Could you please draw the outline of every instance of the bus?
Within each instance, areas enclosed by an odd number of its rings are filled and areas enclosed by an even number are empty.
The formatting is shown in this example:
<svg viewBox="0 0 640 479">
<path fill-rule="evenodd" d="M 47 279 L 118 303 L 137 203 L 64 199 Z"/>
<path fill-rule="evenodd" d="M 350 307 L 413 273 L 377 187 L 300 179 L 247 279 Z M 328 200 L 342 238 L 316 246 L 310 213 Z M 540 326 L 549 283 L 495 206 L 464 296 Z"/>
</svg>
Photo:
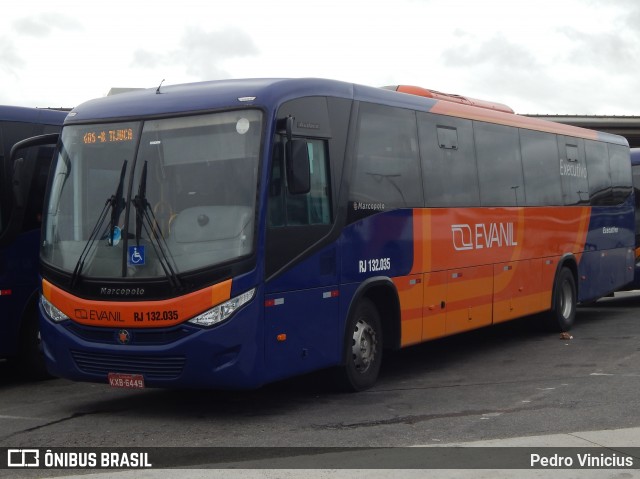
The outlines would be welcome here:
<svg viewBox="0 0 640 479">
<path fill-rule="evenodd" d="M 39 350 L 38 313 L 39 293 L 41 281 L 39 274 L 39 248 L 41 215 L 48 172 L 53 154 L 53 146 L 43 146 L 29 150 L 16 150 L 23 156 L 15 162 L 9 160 L 12 147 L 21 140 L 38 135 L 54 134 L 60 132 L 67 112 L 62 110 L 29 108 L 13 106 L 0 106 L 0 351 L 0 357 L 15 359 L 17 370 L 35 376 L 42 376 L 46 371 L 42 354 Z"/>
<path fill-rule="evenodd" d="M 636 261 L 633 282 L 628 285 L 625 289 L 630 290 L 640 289 L 640 148 L 630 148 L 630 157 L 632 169 L 632 181 L 634 190 L 636 215 L 635 232 L 635 244 L 636 248 L 635 253 Z"/>
<path fill-rule="evenodd" d="M 622 137 L 516 115 L 504 105 L 400 86 L 379 88 L 323 79 L 244 79 L 167 86 L 89 101 L 75 108 L 65 120 L 46 192 L 41 253 L 42 286 L 41 325 L 44 354 L 51 373 L 71 380 L 101 382 L 116 387 L 146 387 L 236 389 L 250 388 L 320 369 L 331 370 L 340 386 L 357 392 L 375 385 L 384 352 L 545 311 L 548 324 L 562 332 L 573 326 L 577 304 L 604 296 L 632 280 L 634 257 L 634 202 L 627 140 Z"/>
</svg>

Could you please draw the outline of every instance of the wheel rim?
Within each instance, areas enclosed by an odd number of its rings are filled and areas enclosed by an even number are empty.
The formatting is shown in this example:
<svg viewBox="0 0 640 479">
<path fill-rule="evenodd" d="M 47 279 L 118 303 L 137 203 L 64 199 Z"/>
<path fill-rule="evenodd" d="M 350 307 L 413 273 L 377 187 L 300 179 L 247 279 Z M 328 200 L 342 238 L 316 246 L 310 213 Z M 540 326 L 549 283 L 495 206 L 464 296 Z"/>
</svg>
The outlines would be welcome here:
<svg viewBox="0 0 640 479">
<path fill-rule="evenodd" d="M 564 281 L 562 285 L 560 297 L 560 309 L 561 313 L 564 318 L 568 318 L 571 316 L 573 305 L 573 289 L 569 281 Z"/>
<path fill-rule="evenodd" d="M 361 319 L 357 322 L 353 332 L 352 353 L 355 368 L 358 372 L 362 373 L 366 372 L 373 363 L 375 359 L 377 350 L 377 339 L 375 331 L 367 322 Z"/>
</svg>

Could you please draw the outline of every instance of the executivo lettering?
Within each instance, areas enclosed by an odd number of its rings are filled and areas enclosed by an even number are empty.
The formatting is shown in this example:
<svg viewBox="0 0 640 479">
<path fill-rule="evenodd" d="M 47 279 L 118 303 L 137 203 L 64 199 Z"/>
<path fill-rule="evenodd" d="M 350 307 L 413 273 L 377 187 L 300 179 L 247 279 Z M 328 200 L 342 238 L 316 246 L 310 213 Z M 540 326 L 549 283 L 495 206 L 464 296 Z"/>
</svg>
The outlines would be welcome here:
<svg viewBox="0 0 640 479">
<path fill-rule="evenodd" d="M 510 222 L 504 223 L 494 223 L 460 224 L 451 225 L 452 237 L 454 249 L 458 251 L 502 247 L 511 247 L 519 245 L 515 240 L 514 229 L 514 224 Z"/>
</svg>

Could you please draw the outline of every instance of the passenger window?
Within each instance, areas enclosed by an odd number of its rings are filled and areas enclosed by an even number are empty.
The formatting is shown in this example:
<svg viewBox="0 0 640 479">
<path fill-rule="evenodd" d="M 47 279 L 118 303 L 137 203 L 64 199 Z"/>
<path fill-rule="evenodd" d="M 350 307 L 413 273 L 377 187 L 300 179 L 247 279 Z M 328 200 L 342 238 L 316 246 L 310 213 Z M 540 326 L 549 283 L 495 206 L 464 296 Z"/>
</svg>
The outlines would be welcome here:
<svg viewBox="0 0 640 479">
<path fill-rule="evenodd" d="M 352 221 L 378 212 L 397 208 L 422 206 L 423 200 L 415 111 L 363 103 L 360 109 L 356 145 L 356 162 L 349 200 L 351 205 L 349 209 Z"/>
<path fill-rule="evenodd" d="M 560 174 L 563 194 L 564 204 L 566 205 L 589 204 L 589 185 L 587 177 L 587 169 L 585 160 L 584 145 L 584 140 L 570 137 L 557 136 L 558 148 L 561 155 L 559 161 Z"/>
<path fill-rule="evenodd" d="M 50 166 L 54 151 L 53 147 L 43 146 L 35 149 L 35 163 L 25 210 L 24 221 L 22 227 L 23 231 L 29 231 L 41 227 L 42 219 L 42 211 L 46 187 Z"/>
<path fill-rule="evenodd" d="M 521 129 L 520 134 L 521 151 L 525 184 L 526 202 L 527 206 L 539 206 L 562 205 L 562 191 L 560 179 L 558 172 L 558 151 L 556 135 L 543 132 Z"/>
<path fill-rule="evenodd" d="M 585 151 L 588 174 L 588 179 L 590 199 L 591 205 L 604 205 L 611 204 L 613 199 L 612 194 L 608 149 L 605 143 L 587 140 L 585 142 Z"/>
<path fill-rule="evenodd" d="M 418 123 L 421 155 L 424 174 L 423 183 L 425 199 L 427 207 L 450 206 L 479 206 L 479 199 L 478 178 L 473 139 L 473 133 L 471 120 L 462 119 L 425 113 L 418 113 Z"/>
<path fill-rule="evenodd" d="M 609 144 L 608 148 L 611 172 L 611 176 L 613 199 L 613 204 L 619 204 L 624 202 L 631 193 L 633 187 L 632 182 L 631 164 L 629 158 L 629 150 L 626 146 Z"/>
<path fill-rule="evenodd" d="M 520 151 L 518 130 L 507 126 L 478 122 L 474 122 L 481 204 L 483 206 L 523 206 L 525 202 L 525 196 L 522 165 Z"/>
</svg>

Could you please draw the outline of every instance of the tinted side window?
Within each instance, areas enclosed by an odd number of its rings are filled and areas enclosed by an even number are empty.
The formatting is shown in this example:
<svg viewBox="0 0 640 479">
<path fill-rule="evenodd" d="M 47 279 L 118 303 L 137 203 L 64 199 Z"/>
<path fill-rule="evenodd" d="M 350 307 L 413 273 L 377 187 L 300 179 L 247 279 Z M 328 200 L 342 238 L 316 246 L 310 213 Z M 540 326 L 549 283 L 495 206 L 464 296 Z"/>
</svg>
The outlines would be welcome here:
<svg viewBox="0 0 640 479">
<path fill-rule="evenodd" d="M 44 146 L 35 148 L 33 152 L 29 152 L 29 156 L 34 155 L 35 157 L 31 183 L 29 187 L 29 193 L 25 209 L 23 226 L 22 227 L 23 231 L 27 231 L 41 227 L 42 217 L 42 211 L 46 186 L 50 167 L 54 151 L 53 147 Z"/>
<path fill-rule="evenodd" d="M 469 120 L 418 112 L 420 147 L 423 165 L 425 202 L 428 207 L 463 206 L 476 206 L 480 204 L 477 167 L 474 150 L 472 122 Z"/>
<path fill-rule="evenodd" d="M 628 197 L 632 190 L 632 176 L 629 155 L 629 148 L 625 146 L 609 144 L 608 146 L 611 175 L 613 202 L 615 204 L 622 203 Z"/>
<path fill-rule="evenodd" d="M 584 140 L 570 137 L 558 136 L 559 164 L 563 195 L 564 205 L 588 204 L 589 200 L 589 186 L 587 178 L 587 170 L 584 151 Z"/>
<path fill-rule="evenodd" d="M 8 221 L 9 212 L 8 207 L 8 202 L 6 198 L 9 189 L 9 185 L 4 183 L 9 181 L 4 170 L 4 159 L 5 155 L 3 134 L 5 122 L 0 121 L 0 232 L 4 231 L 6 222 Z"/>
<path fill-rule="evenodd" d="M 481 206 L 521 206 L 525 204 L 525 196 L 518 130 L 511 127 L 480 122 L 474 122 L 474 128 L 480 190 Z"/>
<path fill-rule="evenodd" d="M 415 111 L 363 103 L 360 107 L 356 144 L 356 163 L 351 184 L 350 202 L 363 206 L 362 213 L 369 213 L 396 208 L 422 206 L 423 201 Z"/>
<path fill-rule="evenodd" d="M 282 144 L 277 144 L 274 153 L 269 190 L 268 215 L 268 223 L 270 227 L 285 226 L 314 225 L 329 225 L 331 221 L 330 182 L 328 159 L 326 152 L 326 140 L 306 139 L 309 154 L 310 174 L 310 190 L 307 194 L 293 195 L 287 192 L 282 153 L 284 149 Z"/>
<path fill-rule="evenodd" d="M 4 170 L 0 172 L 0 177 L 2 184 L 0 187 L 0 231 L 4 229 L 10 216 L 10 211 L 12 204 L 12 190 L 10 185 L 13 169 L 13 165 L 8 162 L 10 151 L 13 145 L 17 142 L 24 139 L 41 133 L 42 129 L 41 125 L 23 122 L 0 122 L 0 169 L 4 165 Z"/>
<path fill-rule="evenodd" d="M 556 136 L 554 134 L 522 129 L 520 133 L 521 150 L 526 194 L 526 204 L 530 206 L 538 206 L 559 205 L 563 204 L 560 177 L 558 173 L 558 153 Z"/>
<path fill-rule="evenodd" d="M 590 140 L 585 140 L 585 151 L 589 189 L 590 201 L 592 205 L 606 205 L 612 203 L 612 194 L 609 161 L 609 156 L 606 144 Z"/>
</svg>

